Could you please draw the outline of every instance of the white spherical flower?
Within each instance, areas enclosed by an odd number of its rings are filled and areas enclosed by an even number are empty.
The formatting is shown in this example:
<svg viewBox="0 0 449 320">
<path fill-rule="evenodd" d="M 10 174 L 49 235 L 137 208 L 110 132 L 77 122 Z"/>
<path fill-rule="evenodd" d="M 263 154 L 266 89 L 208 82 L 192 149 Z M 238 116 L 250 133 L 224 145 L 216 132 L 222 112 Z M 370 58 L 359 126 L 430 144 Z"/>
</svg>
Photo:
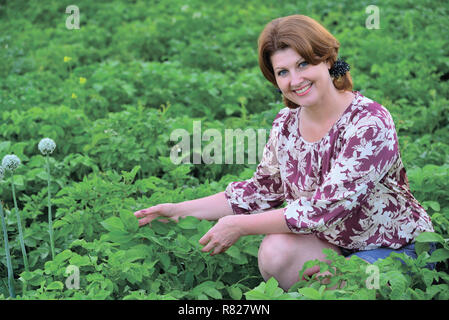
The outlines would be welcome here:
<svg viewBox="0 0 449 320">
<path fill-rule="evenodd" d="M 43 155 L 51 154 L 54 150 L 56 148 L 56 144 L 55 143 L 52 139 L 48 138 L 44 138 L 39 142 L 38 147 L 40 151 Z"/>
<path fill-rule="evenodd" d="M 16 155 L 13 154 L 4 156 L 2 161 L 2 165 L 6 170 L 13 171 L 16 169 L 17 169 L 21 162 L 19 158 Z"/>
</svg>

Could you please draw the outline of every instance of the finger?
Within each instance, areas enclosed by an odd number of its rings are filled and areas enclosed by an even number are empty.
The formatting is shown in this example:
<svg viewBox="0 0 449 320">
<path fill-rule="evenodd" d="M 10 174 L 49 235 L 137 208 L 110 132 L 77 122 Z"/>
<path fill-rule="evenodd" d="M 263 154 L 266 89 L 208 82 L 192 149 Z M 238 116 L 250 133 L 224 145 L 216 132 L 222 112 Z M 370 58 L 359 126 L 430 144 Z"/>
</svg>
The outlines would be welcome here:
<svg viewBox="0 0 449 320">
<path fill-rule="evenodd" d="M 212 253 L 211 251 L 211 255 L 214 255 L 219 254 L 225 251 L 225 248 L 222 246 L 218 245 L 218 247 L 217 245 Z"/>
<path fill-rule="evenodd" d="M 156 206 L 154 206 L 147 208 L 134 212 L 134 214 L 136 217 L 140 217 L 147 216 L 147 215 L 159 212 L 159 208 L 156 204 Z"/>
<path fill-rule="evenodd" d="M 147 215 L 147 209 L 144 209 L 134 212 L 134 215 L 138 218 L 143 217 Z"/>
<path fill-rule="evenodd" d="M 147 224 L 152 220 L 147 217 L 143 218 L 138 220 L 139 227 L 143 226 Z"/>
<path fill-rule="evenodd" d="M 209 241 L 202 249 L 201 251 L 204 252 L 208 252 L 212 250 L 217 245 L 218 244 L 212 241 Z"/>
<path fill-rule="evenodd" d="M 200 244 L 203 245 L 207 244 L 209 242 L 211 238 L 211 235 L 208 231 L 199 241 Z"/>
<path fill-rule="evenodd" d="M 203 252 L 209 252 L 214 249 L 214 245 L 212 243 L 208 243 L 203 249 L 200 250 Z"/>
<path fill-rule="evenodd" d="M 149 223 L 157 217 L 156 215 L 150 215 L 138 220 L 139 226 L 141 226 L 145 225 Z"/>
</svg>

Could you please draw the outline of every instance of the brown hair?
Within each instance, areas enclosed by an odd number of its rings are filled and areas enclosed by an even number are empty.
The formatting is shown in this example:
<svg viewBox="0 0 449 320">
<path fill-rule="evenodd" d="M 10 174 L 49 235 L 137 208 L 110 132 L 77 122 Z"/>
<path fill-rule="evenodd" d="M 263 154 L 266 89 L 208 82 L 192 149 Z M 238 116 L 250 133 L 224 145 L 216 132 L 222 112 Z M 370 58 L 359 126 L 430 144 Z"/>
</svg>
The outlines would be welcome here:
<svg viewBox="0 0 449 320">
<path fill-rule="evenodd" d="M 337 59 L 340 43 L 331 33 L 315 20 L 307 16 L 301 15 L 292 15 L 275 19 L 268 23 L 260 35 L 258 41 L 258 56 L 260 69 L 267 80 L 277 87 L 277 85 L 271 61 L 271 57 L 276 51 L 288 48 L 293 49 L 310 64 L 316 65 L 322 62 L 330 62 L 331 68 Z M 353 87 L 351 75 L 348 70 L 344 76 L 337 78 L 333 78 L 333 84 L 337 90 L 343 90 L 351 91 Z M 290 108 L 300 107 L 284 97 L 284 104 Z"/>
</svg>

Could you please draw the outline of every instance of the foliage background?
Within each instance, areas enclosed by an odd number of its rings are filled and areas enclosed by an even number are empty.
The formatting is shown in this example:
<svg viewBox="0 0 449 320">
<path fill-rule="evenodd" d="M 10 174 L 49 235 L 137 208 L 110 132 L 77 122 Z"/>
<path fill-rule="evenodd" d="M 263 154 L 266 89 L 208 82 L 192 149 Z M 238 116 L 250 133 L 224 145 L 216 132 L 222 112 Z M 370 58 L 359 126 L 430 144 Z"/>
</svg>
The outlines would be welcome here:
<svg viewBox="0 0 449 320">
<path fill-rule="evenodd" d="M 376 299 L 448 299 L 448 288 L 449 224 L 449 103 L 448 1 L 372 1 L 278 1 L 258 0 L 202 1 L 198 0 L 130 1 L 19 1 L 0 2 L 0 157 L 14 152 L 24 162 L 15 177 L 31 270 L 24 273 L 8 179 L 0 183 L 0 195 L 4 203 L 17 292 L 24 299 L 70 298 L 105 299 L 307 298 Z M 402 155 L 413 193 L 429 212 L 436 229 L 439 255 L 433 257 L 439 267 L 433 272 L 421 269 L 429 258 L 402 266 L 390 258 L 381 263 L 382 290 L 367 290 L 364 281 L 366 275 L 360 261 L 344 262 L 334 258 L 339 280 L 354 279 L 345 290 L 323 291 L 316 278 L 300 283 L 287 294 L 282 293 L 275 282 L 264 283 L 257 270 L 257 251 L 261 237 L 245 237 L 227 253 L 213 258 L 199 252 L 197 241 L 212 224 L 188 219 L 179 225 L 156 224 L 155 228 L 138 230 L 132 211 L 164 202 L 177 202 L 201 197 L 223 191 L 229 182 L 249 178 L 257 165 L 251 164 L 215 165 L 196 164 L 175 166 L 169 160 L 170 149 L 176 143 L 169 140 L 169 133 L 180 127 L 192 132 L 193 120 L 202 120 L 202 129 L 263 128 L 269 130 L 275 115 L 282 106 L 278 93 L 263 77 L 257 66 L 257 38 L 264 25 L 273 18 L 297 13 L 309 15 L 322 23 L 341 43 L 340 55 L 349 63 L 356 90 L 387 107 L 395 121 Z M 57 148 L 51 159 L 53 182 L 51 188 L 55 215 L 56 259 L 50 260 L 46 219 L 47 177 L 44 166 L 45 160 L 37 151 L 37 144 L 44 136 L 56 140 Z M 67 290 L 64 285 L 68 264 L 80 266 L 81 282 L 79 290 Z M 66 29 L 66 6 L 76 4 L 80 10 L 80 30 Z M 370 30 L 365 27 L 367 5 L 377 5 L 380 10 L 380 29 Z M 8 298 L 6 264 L 2 241 L 0 249 L 0 295 Z"/>
</svg>

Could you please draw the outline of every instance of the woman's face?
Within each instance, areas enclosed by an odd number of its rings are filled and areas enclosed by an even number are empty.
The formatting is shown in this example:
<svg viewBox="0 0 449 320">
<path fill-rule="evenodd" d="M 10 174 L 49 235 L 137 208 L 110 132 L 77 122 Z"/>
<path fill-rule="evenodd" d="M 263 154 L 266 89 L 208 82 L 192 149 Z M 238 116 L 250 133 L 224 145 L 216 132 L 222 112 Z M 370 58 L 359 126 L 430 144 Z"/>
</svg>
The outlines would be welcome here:
<svg viewBox="0 0 449 320">
<path fill-rule="evenodd" d="M 323 62 L 317 65 L 313 65 L 306 62 L 294 49 L 286 48 L 275 52 L 271 57 L 272 64 L 277 84 L 279 88 L 287 99 L 301 106 L 311 106 L 318 105 L 323 100 L 323 96 L 331 89 L 332 83 L 329 72 L 330 65 Z"/>
</svg>

